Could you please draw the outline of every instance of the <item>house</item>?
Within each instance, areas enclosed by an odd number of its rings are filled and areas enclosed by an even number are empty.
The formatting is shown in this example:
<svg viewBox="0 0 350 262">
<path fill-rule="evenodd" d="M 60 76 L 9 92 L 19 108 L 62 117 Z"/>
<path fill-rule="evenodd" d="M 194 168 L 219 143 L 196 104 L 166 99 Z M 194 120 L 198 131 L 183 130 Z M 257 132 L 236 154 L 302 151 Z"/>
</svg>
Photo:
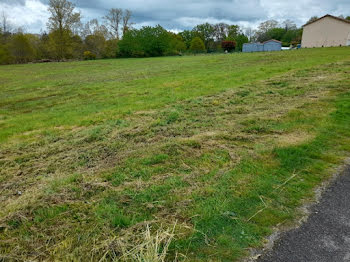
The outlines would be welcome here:
<svg viewBox="0 0 350 262">
<path fill-rule="evenodd" d="M 243 52 L 255 52 L 274 51 L 281 51 L 282 47 L 282 42 L 272 39 L 262 43 L 247 43 L 243 45 Z"/>
<path fill-rule="evenodd" d="M 303 26 L 302 46 L 303 48 L 322 47 L 346 46 L 350 46 L 350 21 L 337 17 L 330 15 L 326 15 L 312 22 L 308 23 Z"/>
</svg>

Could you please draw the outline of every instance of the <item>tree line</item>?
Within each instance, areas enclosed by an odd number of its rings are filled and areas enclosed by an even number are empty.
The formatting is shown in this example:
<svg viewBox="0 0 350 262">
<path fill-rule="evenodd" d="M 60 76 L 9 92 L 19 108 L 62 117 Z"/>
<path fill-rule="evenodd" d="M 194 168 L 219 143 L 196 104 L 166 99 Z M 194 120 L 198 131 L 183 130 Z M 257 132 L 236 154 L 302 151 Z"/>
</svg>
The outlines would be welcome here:
<svg viewBox="0 0 350 262">
<path fill-rule="evenodd" d="M 39 34 L 24 33 L 24 30 L 12 28 L 5 13 L 0 14 L 0 64 L 23 63 L 38 61 L 62 61 L 70 59 L 92 59 L 126 57 L 146 57 L 176 55 L 188 53 L 201 53 L 241 51 L 244 43 L 251 42 L 261 42 L 271 39 L 281 40 L 285 46 L 300 44 L 302 33 L 302 28 L 298 28 L 293 21 L 287 20 L 280 24 L 274 20 L 269 20 L 260 24 L 257 30 L 223 23 L 214 24 L 206 23 L 195 26 L 192 30 L 187 30 L 177 33 L 170 32 L 159 25 L 154 27 L 146 26 L 139 29 L 133 28 L 132 11 L 118 8 L 111 8 L 101 21 L 95 19 L 82 24 L 81 19 L 81 14 L 77 12 L 74 4 L 67 0 L 50 0 L 48 10 L 50 17 L 47 24 L 47 31 Z M 312 17 L 309 22 L 318 18 Z"/>
</svg>

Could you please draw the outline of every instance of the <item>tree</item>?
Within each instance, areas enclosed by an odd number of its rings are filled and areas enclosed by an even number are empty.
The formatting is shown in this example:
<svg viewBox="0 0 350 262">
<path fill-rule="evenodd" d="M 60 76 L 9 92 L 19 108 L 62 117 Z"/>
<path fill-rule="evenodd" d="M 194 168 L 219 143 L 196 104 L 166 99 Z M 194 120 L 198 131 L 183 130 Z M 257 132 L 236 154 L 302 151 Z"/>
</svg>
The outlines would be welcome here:
<svg viewBox="0 0 350 262">
<path fill-rule="evenodd" d="M 250 27 L 248 27 L 244 29 L 244 33 L 247 37 L 250 42 L 252 42 L 254 39 L 255 31 Z"/>
<path fill-rule="evenodd" d="M 282 23 L 284 27 L 285 30 L 287 31 L 292 30 L 296 30 L 297 28 L 296 23 L 295 25 L 294 21 L 288 19 L 286 20 Z"/>
<path fill-rule="evenodd" d="M 201 24 L 196 26 L 193 30 L 197 35 L 197 37 L 200 37 L 204 43 L 205 45 L 205 47 L 208 51 L 209 46 L 211 42 L 214 42 L 214 33 L 215 31 L 214 26 L 208 23 L 204 23 L 206 24 Z"/>
<path fill-rule="evenodd" d="M 266 32 L 265 37 L 266 38 L 261 41 L 266 41 L 272 39 L 278 40 L 281 41 L 286 32 L 287 31 L 283 28 L 272 28 Z"/>
<path fill-rule="evenodd" d="M 269 20 L 264 22 L 259 25 L 258 30 L 256 33 L 256 37 L 259 42 L 263 42 L 267 40 L 269 40 L 269 36 L 267 34 L 269 31 L 273 29 L 278 27 L 278 22 L 274 20 Z"/>
<path fill-rule="evenodd" d="M 302 34 L 302 29 L 297 29 L 293 30 L 290 30 L 286 32 L 283 36 L 281 40 L 283 43 L 283 45 L 288 46 L 298 44 L 301 42 Z"/>
<path fill-rule="evenodd" d="M 106 41 L 105 49 L 103 55 L 104 58 L 115 58 L 117 56 L 118 50 L 118 40 L 114 39 L 111 39 Z"/>
<path fill-rule="evenodd" d="M 235 50 L 236 46 L 236 42 L 234 41 L 223 41 L 221 44 L 223 50 L 228 51 L 226 52 L 230 52 L 234 50 Z"/>
<path fill-rule="evenodd" d="M 170 48 L 169 53 L 174 52 L 174 54 L 179 54 L 185 51 L 187 48 L 185 44 L 181 35 L 180 34 L 170 33 L 169 34 L 171 38 L 170 44 Z"/>
<path fill-rule="evenodd" d="M 235 39 L 240 32 L 240 29 L 238 25 L 230 25 L 228 29 L 228 33 L 227 37 L 230 39 Z"/>
<path fill-rule="evenodd" d="M 55 50 L 57 58 L 60 59 L 67 57 L 67 50 L 69 47 L 70 34 L 74 25 L 75 24 L 80 22 L 80 13 L 74 12 L 75 6 L 74 4 L 66 0 L 50 0 L 48 9 L 51 14 L 48 24 L 48 28 L 50 29 L 52 34 L 51 37 L 52 42 L 55 46 L 54 50 Z"/>
<path fill-rule="evenodd" d="M 138 30 L 136 29 L 127 30 L 123 38 L 119 43 L 119 56 L 128 57 L 147 57 L 162 56 L 166 54 L 170 51 L 171 35 L 164 29 L 159 25 L 155 27 L 146 26 Z"/>
<path fill-rule="evenodd" d="M 108 28 L 109 28 L 112 35 L 118 40 L 119 40 L 119 34 L 120 26 L 122 21 L 123 15 L 123 10 L 119 8 L 111 8 L 108 13 L 104 18 L 106 20 Z"/>
<path fill-rule="evenodd" d="M 200 37 L 196 37 L 191 41 L 190 50 L 194 53 L 201 53 L 206 51 L 205 45 L 201 38 Z"/>
<path fill-rule="evenodd" d="M 318 21 L 318 17 L 316 16 L 311 17 L 309 20 L 308 20 L 306 24 L 308 24 L 316 21 L 317 19 Z"/>
<path fill-rule="evenodd" d="M 187 48 L 188 49 L 189 49 L 192 41 L 196 34 L 192 31 L 186 30 L 178 34 L 182 37 L 182 38 Z"/>
<path fill-rule="evenodd" d="M 122 32 L 123 30 L 123 35 L 131 28 L 132 24 L 130 20 L 132 16 L 132 12 L 130 10 L 126 10 L 124 11 L 123 20 L 123 27 Z"/>
<path fill-rule="evenodd" d="M 219 23 L 214 25 L 214 34 L 215 40 L 220 42 L 225 40 L 227 38 L 229 31 L 229 25 L 224 23 Z"/>
<path fill-rule="evenodd" d="M 236 45 L 236 50 L 238 51 L 242 51 L 243 45 L 244 43 L 248 43 L 249 41 L 248 37 L 242 33 L 241 33 L 237 35 L 235 39 Z"/>
<path fill-rule="evenodd" d="M 10 64 L 12 62 L 12 58 L 7 47 L 4 45 L 0 45 L 0 64 Z"/>
<path fill-rule="evenodd" d="M 350 20 L 350 16 L 348 16 L 344 19 L 349 20 Z"/>
<path fill-rule="evenodd" d="M 39 59 L 48 59 L 53 57 L 51 57 L 50 46 L 50 39 L 49 35 L 45 32 L 41 34 L 39 43 L 38 44 L 37 51 L 37 55 Z"/>
<path fill-rule="evenodd" d="M 88 35 L 85 39 L 85 44 L 86 50 L 91 52 L 92 53 L 98 58 L 102 58 L 104 55 L 104 54 L 106 47 L 106 40 L 102 34 L 95 34 L 91 35 Z"/>
<path fill-rule="evenodd" d="M 274 28 L 278 27 L 278 22 L 275 20 L 269 20 L 264 22 L 259 25 L 258 30 L 263 33 L 265 33 Z"/>
<path fill-rule="evenodd" d="M 27 37 L 22 33 L 17 33 L 12 37 L 10 42 L 9 45 L 9 50 L 14 59 L 16 63 L 25 63 L 31 61 L 34 57 L 34 51 Z"/>
<path fill-rule="evenodd" d="M 7 14 L 3 11 L 2 12 L 0 18 L 0 32 L 4 33 L 2 34 L 9 33 L 11 31 L 10 24 L 8 20 Z"/>
<path fill-rule="evenodd" d="M 90 35 L 101 35 L 105 38 L 107 39 L 109 35 L 109 33 L 107 27 L 104 25 L 100 25 L 98 20 L 97 19 L 93 19 L 89 21 L 83 26 L 82 34 L 83 38 L 85 38 Z"/>
<path fill-rule="evenodd" d="M 56 31 L 51 31 L 49 34 L 49 47 L 50 57 L 51 57 L 57 60 L 61 60 L 65 58 L 68 59 L 68 58 L 72 58 L 73 54 L 72 38 L 71 33 L 70 31 L 64 30 L 60 31 L 58 30 L 54 30 Z"/>
</svg>

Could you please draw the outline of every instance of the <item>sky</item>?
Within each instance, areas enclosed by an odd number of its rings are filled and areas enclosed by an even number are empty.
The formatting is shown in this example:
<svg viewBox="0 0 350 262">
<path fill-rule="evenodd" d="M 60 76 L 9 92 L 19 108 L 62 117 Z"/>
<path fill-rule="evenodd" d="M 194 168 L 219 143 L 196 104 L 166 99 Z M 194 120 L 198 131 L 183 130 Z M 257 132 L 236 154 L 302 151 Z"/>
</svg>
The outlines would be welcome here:
<svg viewBox="0 0 350 262">
<path fill-rule="evenodd" d="M 224 22 L 230 24 L 237 24 L 243 27 L 250 27 L 255 28 L 262 22 L 270 19 L 274 19 L 281 22 L 287 19 L 291 19 L 299 26 L 305 24 L 308 19 L 313 16 L 322 16 L 326 14 L 338 15 L 342 15 L 346 16 L 350 15 L 350 0 L 236 0 L 70 0 L 76 5 L 76 9 L 81 12 L 83 22 L 96 18 L 101 19 L 107 12 L 111 8 L 117 8 L 130 9 L 133 13 L 133 17 L 134 27 L 138 28 L 147 25 L 153 26 L 159 24 L 168 30 L 177 31 L 193 28 L 195 25 L 207 22 L 212 23 Z M 47 4 L 48 0 L 0 0 L 0 16 L 3 11 L 7 16 L 13 28 L 22 27 L 25 32 L 29 32 L 38 33 L 46 30 L 46 26 L 49 15 L 47 8 Z"/>
</svg>

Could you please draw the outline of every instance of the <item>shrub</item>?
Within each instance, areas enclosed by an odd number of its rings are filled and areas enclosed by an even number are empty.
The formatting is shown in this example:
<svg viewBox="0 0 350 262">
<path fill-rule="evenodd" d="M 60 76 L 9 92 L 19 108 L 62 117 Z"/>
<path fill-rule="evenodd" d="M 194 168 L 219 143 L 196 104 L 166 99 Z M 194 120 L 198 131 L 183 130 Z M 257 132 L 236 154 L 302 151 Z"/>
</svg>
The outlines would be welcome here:
<svg viewBox="0 0 350 262">
<path fill-rule="evenodd" d="M 96 55 L 90 51 L 85 51 L 83 55 L 84 55 L 84 59 L 87 60 L 94 60 L 96 59 Z"/>
<path fill-rule="evenodd" d="M 12 58 L 7 48 L 5 48 L 5 45 L 0 45 L 0 64 L 10 64 L 12 62 Z"/>
<path fill-rule="evenodd" d="M 201 38 L 197 37 L 196 37 L 191 41 L 190 50 L 194 53 L 202 53 L 206 51 L 206 49 L 204 43 Z"/>
<path fill-rule="evenodd" d="M 235 50 L 236 46 L 236 42 L 234 41 L 223 41 L 221 45 L 223 50 L 230 52 L 234 50 Z"/>
</svg>

